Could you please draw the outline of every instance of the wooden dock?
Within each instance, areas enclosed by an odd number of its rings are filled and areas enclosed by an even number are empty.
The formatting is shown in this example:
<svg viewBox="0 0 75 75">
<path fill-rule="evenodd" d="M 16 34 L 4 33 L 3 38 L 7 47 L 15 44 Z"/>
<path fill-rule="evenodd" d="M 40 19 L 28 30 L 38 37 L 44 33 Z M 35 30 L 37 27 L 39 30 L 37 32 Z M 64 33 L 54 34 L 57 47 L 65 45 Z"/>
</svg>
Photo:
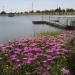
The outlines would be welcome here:
<svg viewBox="0 0 75 75">
<path fill-rule="evenodd" d="M 70 30 L 74 30 L 75 28 L 75 27 L 67 25 L 61 25 L 60 23 L 54 22 L 42 21 L 32 21 L 33 24 L 44 24 L 58 28 L 63 29 Z"/>
</svg>

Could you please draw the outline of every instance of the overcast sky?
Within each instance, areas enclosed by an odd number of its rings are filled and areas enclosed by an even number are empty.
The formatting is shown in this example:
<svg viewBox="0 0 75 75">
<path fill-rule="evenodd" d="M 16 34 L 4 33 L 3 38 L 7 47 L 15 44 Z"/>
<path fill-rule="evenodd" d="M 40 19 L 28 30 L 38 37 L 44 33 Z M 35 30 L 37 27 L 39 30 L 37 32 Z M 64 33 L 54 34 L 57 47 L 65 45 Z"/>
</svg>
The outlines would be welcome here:
<svg viewBox="0 0 75 75">
<path fill-rule="evenodd" d="M 52 9 L 56 9 L 58 5 L 59 6 L 62 8 L 75 8 L 75 0 L 0 0 L 0 11 L 4 10 L 8 12 L 10 12 L 12 9 L 13 12 L 17 12 L 20 11 L 18 12 L 24 11 L 28 11 L 32 10 L 32 2 L 33 4 L 33 9 L 35 10 L 39 10 Z"/>
</svg>

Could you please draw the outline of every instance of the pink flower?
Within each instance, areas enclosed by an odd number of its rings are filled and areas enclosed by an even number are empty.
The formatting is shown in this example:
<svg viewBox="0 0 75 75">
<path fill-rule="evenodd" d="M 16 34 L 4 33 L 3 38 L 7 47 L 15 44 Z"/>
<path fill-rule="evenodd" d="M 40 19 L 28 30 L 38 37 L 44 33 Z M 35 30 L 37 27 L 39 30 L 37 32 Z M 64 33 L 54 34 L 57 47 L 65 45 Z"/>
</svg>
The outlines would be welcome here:
<svg viewBox="0 0 75 75">
<path fill-rule="evenodd" d="M 58 56 L 54 56 L 53 59 L 58 59 L 62 56 L 59 55 Z"/>
<path fill-rule="evenodd" d="M 62 68 L 61 72 L 62 71 L 64 75 L 70 75 L 70 73 L 69 69 L 63 68 Z"/>
<path fill-rule="evenodd" d="M 12 57 L 12 60 L 15 61 L 16 61 L 17 58 L 16 57 Z"/>
<path fill-rule="evenodd" d="M 47 56 L 47 60 L 53 60 L 53 57 L 49 55 Z"/>
<path fill-rule="evenodd" d="M 20 60 L 18 59 L 16 59 L 16 62 L 20 62 Z"/>
<path fill-rule="evenodd" d="M 33 43 L 29 46 L 34 47 L 36 46 L 36 43 Z"/>
<path fill-rule="evenodd" d="M 4 58 L 0 57 L 0 61 L 1 60 Z"/>
<path fill-rule="evenodd" d="M 11 60 L 16 61 L 17 60 L 17 56 L 16 55 L 12 55 L 11 58 Z"/>
<path fill-rule="evenodd" d="M 21 64 L 17 64 L 13 66 L 13 70 L 16 70 L 20 68 L 21 66 Z"/>
<path fill-rule="evenodd" d="M 52 53 L 53 51 L 54 50 L 49 50 L 51 49 L 47 50 L 47 52 Z"/>
<path fill-rule="evenodd" d="M 27 64 L 31 64 L 31 61 L 28 60 L 26 63 Z"/>
</svg>

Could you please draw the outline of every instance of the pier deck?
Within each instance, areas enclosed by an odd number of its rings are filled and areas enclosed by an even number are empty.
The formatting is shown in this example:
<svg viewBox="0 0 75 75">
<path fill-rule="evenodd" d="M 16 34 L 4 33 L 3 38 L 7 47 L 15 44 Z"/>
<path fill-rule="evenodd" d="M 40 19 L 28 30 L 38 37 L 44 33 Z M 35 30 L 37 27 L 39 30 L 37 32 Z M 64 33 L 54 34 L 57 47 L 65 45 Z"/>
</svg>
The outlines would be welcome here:
<svg viewBox="0 0 75 75">
<path fill-rule="evenodd" d="M 62 29 L 73 30 L 75 29 L 75 27 L 66 25 L 63 25 L 57 22 L 51 21 L 53 22 L 49 21 L 51 22 L 47 21 L 32 21 L 33 24 L 44 24 L 55 27 Z"/>
</svg>

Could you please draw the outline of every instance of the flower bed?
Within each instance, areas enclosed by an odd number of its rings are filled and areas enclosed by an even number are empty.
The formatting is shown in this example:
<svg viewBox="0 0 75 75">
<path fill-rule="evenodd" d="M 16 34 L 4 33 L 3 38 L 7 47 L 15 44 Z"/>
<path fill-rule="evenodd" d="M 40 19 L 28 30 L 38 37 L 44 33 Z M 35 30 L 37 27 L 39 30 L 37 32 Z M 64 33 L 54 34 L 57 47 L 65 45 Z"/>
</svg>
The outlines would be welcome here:
<svg viewBox="0 0 75 75">
<path fill-rule="evenodd" d="M 71 38 L 75 36 L 75 35 L 74 31 L 67 31 L 61 34 L 56 37 L 48 35 L 49 36 L 43 36 L 35 37 L 31 39 L 24 39 L 13 42 L 10 42 L 7 44 L 0 45 L 0 67 L 1 65 L 0 70 L 0 74 L 4 75 L 3 74 L 5 73 L 5 75 L 12 75 L 10 74 L 15 75 L 52 75 L 50 74 L 55 75 L 57 72 L 57 75 L 61 75 L 62 71 L 61 69 L 65 66 L 66 62 L 65 56 L 68 52 L 70 50 L 67 50 L 66 46 L 65 48 L 65 44 L 66 44 L 68 40 L 73 39 Z M 65 64 L 61 64 L 64 62 L 65 62 Z M 54 73 L 52 72 L 55 71 Z"/>
</svg>

